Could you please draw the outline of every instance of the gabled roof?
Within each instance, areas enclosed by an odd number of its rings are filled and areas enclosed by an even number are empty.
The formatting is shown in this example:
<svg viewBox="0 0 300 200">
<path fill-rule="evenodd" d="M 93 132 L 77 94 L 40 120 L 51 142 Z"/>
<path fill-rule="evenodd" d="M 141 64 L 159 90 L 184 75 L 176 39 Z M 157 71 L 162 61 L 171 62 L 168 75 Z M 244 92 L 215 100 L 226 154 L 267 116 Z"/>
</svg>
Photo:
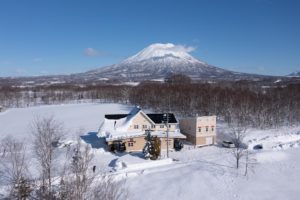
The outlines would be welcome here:
<svg viewBox="0 0 300 200">
<path fill-rule="evenodd" d="M 118 132 L 126 132 L 131 123 L 132 119 L 142 110 L 138 107 L 136 107 L 132 109 L 129 114 L 105 115 L 105 117 L 104 121 L 101 125 L 99 129 L 98 134 L 101 136 L 106 136 L 109 134 L 115 133 Z"/>
<path fill-rule="evenodd" d="M 165 119 L 164 115 L 166 114 L 162 113 L 158 113 L 160 114 L 147 114 L 147 115 L 153 122 L 157 124 L 161 124 L 164 123 L 164 117 Z M 177 121 L 173 113 L 168 113 L 168 119 L 169 117 L 168 123 L 177 123 Z"/>
<path fill-rule="evenodd" d="M 162 113 L 154 113 L 150 114 L 145 114 L 146 116 L 156 124 L 161 124 L 165 122 L 163 121 L 166 117 L 163 116 L 166 114 Z M 104 116 L 106 117 L 104 118 L 111 120 L 116 120 L 124 118 L 129 116 L 131 114 L 109 114 Z M 168 113 L 169 123 L 177 123 L 177 121 L 173 113 Z"/>
<path fill-rule="evenodd" d="M 129 115 L 127 114 L 108 114 L 104 116 L 106 117 L 104 118 L 109 119 L 115 119 L 115 120 L 127 117 Z"/>
<path fill-rule="evenodd" d="M 107 114 L 105 115 L 105 119 L 112 120 L 118 120 L 123 118 L 127 118 L 127 120 L 128 120 L 134 116 L 139 112 L 142 110 L 138 107 L 136 107 L 132 109 L 129 113 L 130 114 Z"/>
</svg>

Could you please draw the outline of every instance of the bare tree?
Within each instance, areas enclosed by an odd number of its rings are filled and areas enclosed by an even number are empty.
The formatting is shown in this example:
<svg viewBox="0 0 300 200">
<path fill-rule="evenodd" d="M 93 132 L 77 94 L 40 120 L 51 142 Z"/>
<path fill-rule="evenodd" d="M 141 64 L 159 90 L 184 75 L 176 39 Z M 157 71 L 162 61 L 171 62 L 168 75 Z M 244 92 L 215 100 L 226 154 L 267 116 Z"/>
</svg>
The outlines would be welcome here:
<svg viewBox="0 0 300 200">
<path fill-rule="evenodd" d="M 20 200 L 25 199 L 29 196 L 32 191 L 29 178 L 28 165 L 28 159 L 26 156 L 26 149 L 25 144 L 14 139 L 9 137 L 7 137 L 1 141 L 1 164 L 0 169 L 2 169 L 1 179 L 9 185 L 10 185 L 10 198 L 16 199 Z"/>
<path fill-rule="evenodd" d="M 67 162 L 64 175 L 61 177 L 61 181 L 59 187 L 59 195 L 58 195 L 60 199 L 81 200 L 87 199 L 88 195 L 91 190 L 91 186 L 95 174 L 92 171 L 91 162 L 93 158 L 93 154 L 89 145 L 85 144 L 81 141 L 80 137 L 78 137 L 78 141 L 67 154 L 66 159 L 67 157 Z"/>
<path fill-rule="evenodd" d="M 85 144 L 83 145 L 81 140 L 79 138 L 78 141 L 74 149 L 74 153 L 72 157 L 72 160 L 70 168 L 74 176 L 71 182 L 74 187 L 74 194 L 73 199 L 77 200 L 81 200 L 85 199 L 87 193 L 92 183 L 93 179 L 93 177 L 89 172 L 90 165 L 93 158 L 93 155 L 91 151 L 91 147 L 89 145 Z"/>
<path fill-rule="evenodd" d="M 115 180 L 113 176 L 102 176 L 100 180 L 96 180 L 93 189 L 94 187 L 91 197 L 92 195 L 92 199 L 96 200 L 100 199 L 111 200 L 127 200 L 129 196 L 128 188 L 126 186 L 126 181 L 124 180 Z"/>
<path fill-rule="evenodd" d="M 96 200 L 100 199 L 111 200 L 118 200 L 127 199 L 128 195 L 127 187 L 126 189 L 125 185 L 125 181 L 118 181 L 113 179 L 113 176 L 105 176 L 103 171 L 99 169 L 97 174 L 93 169 L 92 162 L 94 156 L 91 149 L 90 145 L 85 144 L 78 136 L 78 141 L 72 148 L 67 158 L 69 162 L 66 172 L 62 177 L 59 187 L 58 199 L 82 200 L 87 199 Z"/>
<path fill-rule="evenodd" d="M 121 89 L 121 93 L 124 100 L 126 104 L 129 103 L 130 94 L 131 90 L 131 87 L 124 87 Z"/>
<path fill-rule="evenodd" d="M 56 156 L 55 152 L 58 142 L 62 138 L 63 134 L 63 127 L 61 123 L 57 121 L 52 117 L 37 117 L 33 122 L 31 128 L 32 134 L 34 138 L 34 151 L 38 162 L 41 169 L 40 176 L 41 174 L 42 183 L 40 193 L 41 198 L 51 198 L 52 194 L 52 175 L 54 167 L 54 163 Z"/>
<path fill-rule="evenodd" d="M 237 170 L 239 167 L 240 162 L 241 158 L 245 155 L 245 150 L 246 146 L 244 142 L 245 133 L 247 129 L 247 127 L 242 125 L 243 124 L 230 124 L 231 131 L 230 134 L 231 140 L 234 145 L 234 147 L 232 150 L 232 154 L 235 159 L 236 165 Z"/>
</svg>

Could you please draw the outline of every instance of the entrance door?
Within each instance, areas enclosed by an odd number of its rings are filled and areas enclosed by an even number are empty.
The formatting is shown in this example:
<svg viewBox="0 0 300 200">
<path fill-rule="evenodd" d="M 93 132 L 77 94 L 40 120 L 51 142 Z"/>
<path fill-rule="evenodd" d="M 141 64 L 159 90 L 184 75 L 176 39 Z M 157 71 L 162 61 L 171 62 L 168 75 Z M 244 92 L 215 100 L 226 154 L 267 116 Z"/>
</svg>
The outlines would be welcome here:
<svg viewBox="0 0 300 200">
<path fill-rule="evenodd" d="M 213 137 L 206 137 L 206 145 L 210 145 L 213 144 Z"/>
</svg>

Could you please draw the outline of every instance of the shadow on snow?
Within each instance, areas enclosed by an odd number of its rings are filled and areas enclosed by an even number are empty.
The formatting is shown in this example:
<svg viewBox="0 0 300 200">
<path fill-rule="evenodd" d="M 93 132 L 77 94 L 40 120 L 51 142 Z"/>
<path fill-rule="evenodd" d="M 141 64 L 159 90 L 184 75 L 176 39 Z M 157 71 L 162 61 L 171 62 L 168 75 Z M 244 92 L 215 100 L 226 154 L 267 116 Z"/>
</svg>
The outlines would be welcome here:
<svg viewBox="0 0 300 200">
<path fill-rule="evenodd" d="M 80 136 L 81 139 L 88 144 L 90 144 L 92 148 L 99 149 L 101 148 L 106 149 L 106 147 L 105 138 L 100 138 L 97 136 L 97 132 L 90 132 L 85 135 Z"/>
</svg>

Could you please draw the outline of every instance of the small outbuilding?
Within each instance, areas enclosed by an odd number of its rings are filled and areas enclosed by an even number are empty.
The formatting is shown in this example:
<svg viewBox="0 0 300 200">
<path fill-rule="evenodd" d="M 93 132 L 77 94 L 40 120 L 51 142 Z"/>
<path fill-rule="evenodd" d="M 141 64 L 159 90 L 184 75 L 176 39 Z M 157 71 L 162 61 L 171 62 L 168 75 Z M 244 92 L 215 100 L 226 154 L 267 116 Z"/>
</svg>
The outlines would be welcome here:
<svg viewBox="0 0 300 200">
<path fill-rule="evenodd" d="M 187 141 L 188 141 L 195 145 L 199 146 L 212 145 L 216 143 L 216 116 L 195 116 L 197 117 L 193 117 L 185 118 L 181 119 L 179 124 L 180 126 L 181 133 L 182 133 L 187 136 Z"/>
</svg>

